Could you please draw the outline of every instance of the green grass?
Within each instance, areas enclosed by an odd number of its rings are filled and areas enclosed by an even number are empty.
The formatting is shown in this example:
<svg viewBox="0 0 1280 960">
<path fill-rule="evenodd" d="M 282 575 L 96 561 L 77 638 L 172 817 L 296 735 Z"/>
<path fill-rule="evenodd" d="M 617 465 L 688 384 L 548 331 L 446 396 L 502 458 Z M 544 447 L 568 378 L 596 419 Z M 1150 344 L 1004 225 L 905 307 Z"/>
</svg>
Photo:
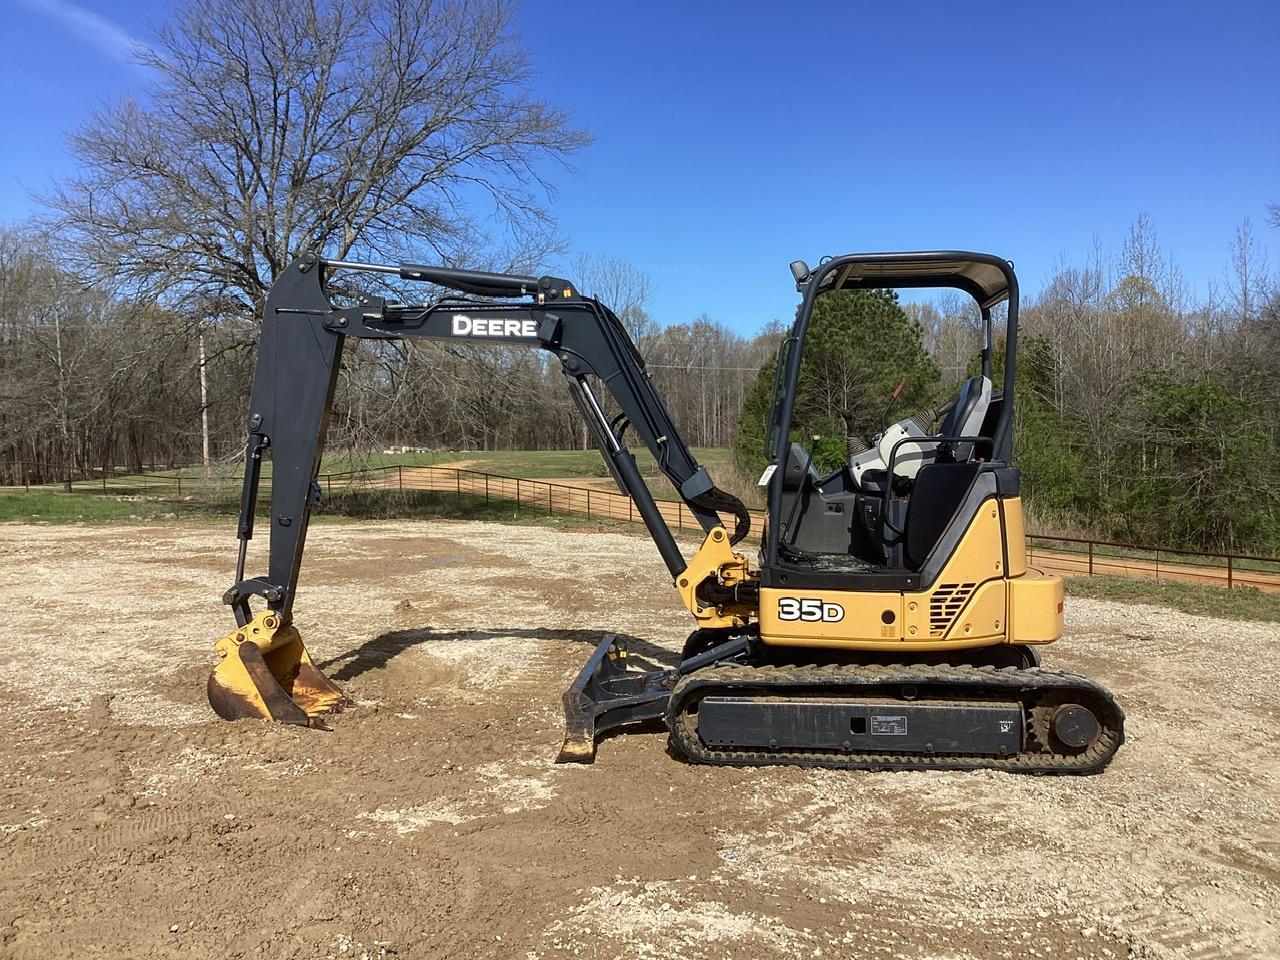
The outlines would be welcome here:
<svg viewBox="0 0 1280 960">
<path fill-rule="evenodd" d="M 507 476 L 534 479 L 608 476 L 607 469 L 598 450 L 577 450 L 485 451 L 450 451 L 426 453 L 347 455 L 326 456 L 319 471 L 323 475 L 398 466 L 431 466 L 471 460 L 474 470 Z M 172 481 L 164 479 L 181 475 L 184 483 L 204 485 L 201 467 L 189 467 L 176 470 L 160 470 L 153 474 L 129 474 L 108 478 L 106 484 L 107 490 L 154 488 L 161 485 L 173 486 Z M 726 448 L 693 448 L 694 456 L 716 477 L 729 471 L 732 465 L 731 452 Z M 217 486 L 240 483 L 242 467 L 236 464 L 215 474 L 212 483 Z M 658 475 L 657 464 L 645 448 L 633 449 L 642 474 Z M 77 480 L 74 485 L 76 490 L 102 489 L 102 480 Z M 263 465 L 262 476 L 271 477 L 272 463 L 268 458 Z"/>
<path fill-rule="evenodd" d="M 500 500 L 486 501 L 483 496 L 425 491 L 368 490 L 351 493 L 337 493 L 312 514 L 313 522 L 321 523 L 357 519 L 435 519 L 482 520 L 536 524 L 574 530 L 630 530 L 643 534 L 643 527 L 625 522 L 563 513 L 548 515 L 546 509 Z M 0 494 L 0 521 L 56 524 L 202 520 L 226 522 L 238 514 L 238 495 L 220 495 L 199 502 L 42 492 Z M 267 517 L 268 503 L 260 500 L 257 514 L 261 524 Z"/>
<path fill-rule="evenodd" d="M 408 465 L 426 465 L 472 460 L 474 470 L 514 477 L 534 479 L 608 476 L 607 469 L 599 452 L 592 450 L 513 451 L 483 451 L 385 456 L 375 462 L 379 465 L 399 462 Z M 695 448 L 692 453 L 714 475 L 718 468 L 728 467 L 730 452 L 724 448 Z M 646 449 L 633 449 L 642 473 L 654 474 L 658 472 L 657 464 Z M 327 460 L 322 467 L 322 473 L 331 468 Z"/>
<path fill-rule="evenodd" d="M 81 522 L 90 523 L 136 519 L 155 519 L 167 516 L 176 516 L 174 506 L 156 501 L 138 500 L 107 496 L 72 494 L 39 491 L 27 493 L 20 492 L 0 494 L 0 522 L 44 522 L 60 524 Z"/>
<path fill-rule="evenodd" d="M 1067 578 L 1065 582 L 1067 595 L 1129 602 L 1148 603 L 1166 606 L 1185 612 L 1230 619 L 1280 621 L 1280 593 L 1266 593 L 1253 588 L 1228 589 L 1205 584 L 1100 575 L 1095 577 L 1079 576 Z"/>
<path fill-rule="evenodd" d="M 632 531 L 643 534 L 643 527 L 632 523 L 568 513 L 548 514 L 545 507 L 522 505 L 518 507 L 514 502 L 496 499 L 486 501 L 482 495 L 429 491 L 377 490 L 335 494 L 312 516 L 316 521 L 354 519 L 445 519 L 499 521 L 510 523 L 527 523 L 564 529 Z"/>
<path fill-rule="evenodd" d="M 607 472 L 601 455 L 595 450 L 557 450 L 553 451 L 466 451 L 428 455 L 406 455 L 404 463 L 416 465 L 447 464 L 468 461 L 472 462 L 471 469 L 483 472 L 530 479 L 570 477 L 590 477 L 603 475 Z"/>
</svg>

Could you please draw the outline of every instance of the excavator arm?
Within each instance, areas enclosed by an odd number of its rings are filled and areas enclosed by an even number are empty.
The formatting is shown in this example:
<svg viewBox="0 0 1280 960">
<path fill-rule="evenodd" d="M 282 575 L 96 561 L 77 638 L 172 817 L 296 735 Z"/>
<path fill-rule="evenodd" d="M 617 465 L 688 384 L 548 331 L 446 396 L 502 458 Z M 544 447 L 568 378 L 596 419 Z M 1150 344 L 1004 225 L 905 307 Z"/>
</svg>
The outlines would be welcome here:
<svg viewBox="0 0 1280 960">
<path fill-rule="evenodd" d="M 315 726 L 323 715 L 349 703 L 312 663 L 291 620 L 311 510 L 321 499 L 316 482 L 345 339 L 421 338 L 540 348 L 557 356 L 571 393 L 620 488 L 631 497 L 691 613 L 714 608 L 699 601 L 695 588 L 708 579 L 707 558 L 734 557 L 727 547 L 748 535 L 751 517 L 739 499 L 717 488 L 687 446 L 645 370 L 643 361 L 617 317 L 603 303 L 584 297 L 566 280 L 403 264 L 391 266 L 330 261 L 308 253 L 291 264 L 272 285 L 265 305 L 247 427 L 246 464 L 238 529 L 239 549 L 235 582 L 223 596 L 235 615 L 236 628 L 215 645 L 222 659 L 209 682 L 210 704 L 225 718 L 253 716 Z M 709 537 L 691 565 L 685 559 L 622 437 L 629 424 Z M 403 280 L 428 282 L 455 292 L 430 302 L 411 305 L 358 294 L 350 306 L 333 305 L 327 287 L 338 271 L 395 274 Z M 246 577 L 247 544 L 253 537 L 262 462 L 269 449 L 271 462 L 269 557 L 265 575 Z M 592 388 L 593 378 L 608 391 L 621 413 L 611 421 Z M 727 545 L 722 513 L 734 517 L 734 531 Z M 258 597 L 266 607 L 255 616 L 251 604 Z"/>
</svg>

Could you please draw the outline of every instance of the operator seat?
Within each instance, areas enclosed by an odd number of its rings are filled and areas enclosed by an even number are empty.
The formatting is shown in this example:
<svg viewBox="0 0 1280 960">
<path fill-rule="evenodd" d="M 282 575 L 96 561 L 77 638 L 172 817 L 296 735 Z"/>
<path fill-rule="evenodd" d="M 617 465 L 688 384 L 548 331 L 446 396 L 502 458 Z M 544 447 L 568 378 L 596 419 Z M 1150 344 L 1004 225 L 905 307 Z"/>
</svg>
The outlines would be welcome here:
<svg viewBox="0 0 1280 960">
<path fill-rule="evenodd" d="M 960 388 L 953 406 L 941 424 L 940 436 L 977 436 L 982 428 L 991 402 L 992 385 L 990 379 L 984 376 L 967 378 Z M 973 453 L 974 443 L 941 443 L 935 461 L 942 462 L 967 462 Z"/>
<path fill-rule="evenodd" d="M 909 569 L 919 570 L 962 504 L 981 466 L 979 462 L 970 462 L 975 444 L 971 442 L 939 444 L 935 457 L 919 469 L 908 501 L 904 530 L 904 558 Z M 951 410 L 944 418 L 939 431 L 940 436 L 976 436 L 980 434 L 991 402 L 991 381 L 986 376 L 970 377 L 962 384 Z"/>
</svg>

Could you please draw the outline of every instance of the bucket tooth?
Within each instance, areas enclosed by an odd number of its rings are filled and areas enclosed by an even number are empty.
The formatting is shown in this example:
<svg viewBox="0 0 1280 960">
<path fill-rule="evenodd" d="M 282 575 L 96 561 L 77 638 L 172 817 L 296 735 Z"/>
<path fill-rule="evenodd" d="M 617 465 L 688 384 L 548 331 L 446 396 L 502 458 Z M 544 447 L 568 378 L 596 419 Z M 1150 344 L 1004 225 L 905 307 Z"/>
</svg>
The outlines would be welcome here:
<svg viewBox="0 0 1280 960">
<path fill-rule="evenodd" d="M 218 640 L 214 647 L 220 658 L 208 681 L 208 699 L 215 712 L 224 719 L 258 718 L 296 725 L 324 728 L 323 715 L 337 712 L 353 704 L 314 664 L 293 624 L 283 625 L 279 613 L 267 611 Z"/>
</svg>

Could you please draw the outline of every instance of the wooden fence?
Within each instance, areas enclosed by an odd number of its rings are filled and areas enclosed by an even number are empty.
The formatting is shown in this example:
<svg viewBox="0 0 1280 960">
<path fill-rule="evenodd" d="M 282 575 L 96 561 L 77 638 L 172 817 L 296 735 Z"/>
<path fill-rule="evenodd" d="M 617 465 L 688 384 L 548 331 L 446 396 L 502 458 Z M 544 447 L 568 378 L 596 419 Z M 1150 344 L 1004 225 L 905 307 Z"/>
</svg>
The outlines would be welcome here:
<svg viewBox="0 0 1280 960">
<path fill-rule="evenodd" d="M 587 518 L 642 523 L 632 500 L 603 479 L 594 487 L 589 479 L 577 484 L 506 476 L 463 468 L 395 464 L 356 470 L 322 473 L 316 478 L 325 497 L 369 490 L 429 491 L 492 501 L 508 501 L 518 510 L 545 511 L 548 515 L 576 514 Z M 1028 534 L 1028 562 L 1037 568 L 1067 576 L 1117 575 L 1210 584 L 1226 588 L 1250 587 L 1280 593 L 1280 558 L 1195 551 L 1109 541 L 1036 534 Z M 207 499 L 214 493 L 224 498 L 238 491 L 239 482 L 231 479 L 204 480 L 195 469 L 169 473 L 111 474 L 69 481 L 72 492 Z M 676 531 L 701 531 L 699 523 L 683 503 L 675 500 L 658 500 L 661 515 Z M 757 537 L 764 524 L 764 512 L 752 511 L 753 532 Z M 268 474 L 262 480 L 264 498 L 271 484 Z M 43 489 L 65 489 L 65 483 L 46 485 Z"/>
</svg>

